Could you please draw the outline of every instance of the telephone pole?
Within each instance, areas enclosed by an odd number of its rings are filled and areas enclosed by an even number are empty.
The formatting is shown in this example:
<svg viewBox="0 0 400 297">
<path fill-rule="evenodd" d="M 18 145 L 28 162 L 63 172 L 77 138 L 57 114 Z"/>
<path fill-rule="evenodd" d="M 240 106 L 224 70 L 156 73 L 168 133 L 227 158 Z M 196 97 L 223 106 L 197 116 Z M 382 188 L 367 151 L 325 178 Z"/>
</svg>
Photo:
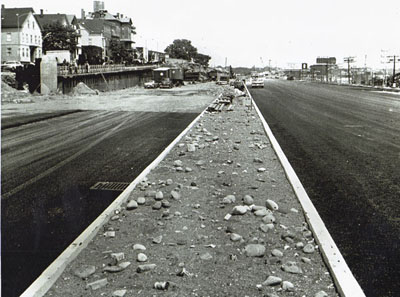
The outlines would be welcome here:
<svg viewBox="0 0 400 297">
<path fill-rule="evenodd" d="M 350 57 L 346 57 L 343 59 L 345 60 L 343 61 L 348 63 L 348 83 L 349 85 L 351 80 L 350 77 L 350 63 L 353 63 L 354 62 L 354 58 L 356 57 L 354 57 L 348 56 Z"/>
<path fill-rule="evenodd" d="M 395 87 L 396 87 L 395 83 L 396 67 L 396 59 L 399 63 L 400 61 L 399 55 L 394 55 L 396 54 L 387 56 L 388 60 L 388 63 L 393 62 L 393 69 L 392 82 L 392 86 Z"/>
</svg>

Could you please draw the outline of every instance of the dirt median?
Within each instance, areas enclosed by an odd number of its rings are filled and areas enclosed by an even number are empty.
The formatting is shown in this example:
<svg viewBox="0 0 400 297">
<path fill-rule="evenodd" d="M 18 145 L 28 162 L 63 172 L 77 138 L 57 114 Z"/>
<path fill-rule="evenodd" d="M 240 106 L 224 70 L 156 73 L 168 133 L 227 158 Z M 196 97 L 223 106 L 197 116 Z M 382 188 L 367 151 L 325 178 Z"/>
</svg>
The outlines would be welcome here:
<svg viewBox="0 0 400 297">
<path fill-rule="evenodd" d="M 233 110 L 205 114 L 154 170 L 130 193 L 130 197 L 89 244 L 67 268 L 45 296 L 271 296 L 338 296 L 331 277 L 306 222 L 301 207 L 265 134 L 261 123 L 255 112 L 249 108 L 247 99 L 237 98 L 233 101 Z"/>
</svg>

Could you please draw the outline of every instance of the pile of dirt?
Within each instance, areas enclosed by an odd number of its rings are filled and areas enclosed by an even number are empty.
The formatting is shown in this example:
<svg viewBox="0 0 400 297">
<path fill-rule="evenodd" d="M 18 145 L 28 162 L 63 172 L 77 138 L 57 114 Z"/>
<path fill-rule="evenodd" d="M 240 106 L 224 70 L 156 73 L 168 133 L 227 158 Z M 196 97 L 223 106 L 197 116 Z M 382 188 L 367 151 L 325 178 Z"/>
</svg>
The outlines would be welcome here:
<svg viewBox="0 0 400 297">
<path fill-rule="evenodd" d="M 73 95 L 97 95 L 99 92 L 96 90 L 94 90 L 87 86 L 85 83 L 81 82 L 77 85 L 75 86 L 72 92 Z"/>
<path fill-rule="evenodd" d="M 17 84 L 16 77 L 15 73 L 2 73 L 1 76 L 1 80 L 9 86 L 13 88 L 15 88 Z"/>
</svg>

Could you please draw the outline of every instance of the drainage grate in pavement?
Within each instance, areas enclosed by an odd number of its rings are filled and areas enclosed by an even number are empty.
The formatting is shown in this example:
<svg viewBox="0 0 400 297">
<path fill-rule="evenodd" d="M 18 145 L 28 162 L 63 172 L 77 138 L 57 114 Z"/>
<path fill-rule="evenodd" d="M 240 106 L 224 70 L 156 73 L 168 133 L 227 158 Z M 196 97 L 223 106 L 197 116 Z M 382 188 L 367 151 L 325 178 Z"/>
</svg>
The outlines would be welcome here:
<svg viewBox="0 0 400 297">
<path fill-rule="evenodd" d="M 91 190 L 100 190 L 119 191 L 123 191 L 128 187 L 130 183 L 122 182 L 98 182 L 89 189 Z"/>
</svg>

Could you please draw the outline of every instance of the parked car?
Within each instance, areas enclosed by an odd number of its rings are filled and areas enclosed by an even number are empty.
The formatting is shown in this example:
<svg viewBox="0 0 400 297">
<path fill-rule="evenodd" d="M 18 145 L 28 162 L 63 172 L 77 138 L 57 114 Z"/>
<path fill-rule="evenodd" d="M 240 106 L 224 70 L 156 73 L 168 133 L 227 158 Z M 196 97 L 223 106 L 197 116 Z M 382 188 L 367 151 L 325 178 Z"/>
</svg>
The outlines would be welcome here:
<svg viewBox="0 0 400 297">
<path fill-rule="evenodd" d="M 14 61 L 8 61 L 1 64 L 1 70 L 4 71 L 15 71 L 17 67 L 21 67 L 23 66 L 20 62 Z"/>
<path fill-rule="evenodd" d="M 150 81 L 145 83 L 144 84 L 144 88 L 149 89 L 157 88 L 159 86 L 158 83 L 157 83 L 154 81 Z"/>
<path fill-rule="evenodd" d="M 253 78 L 251 83 L 251 87 L 254 88 L 259 87 L 264 88 L 264 78 L 260 77 L 256 77 L 258 78 Z"/>
</svg>

